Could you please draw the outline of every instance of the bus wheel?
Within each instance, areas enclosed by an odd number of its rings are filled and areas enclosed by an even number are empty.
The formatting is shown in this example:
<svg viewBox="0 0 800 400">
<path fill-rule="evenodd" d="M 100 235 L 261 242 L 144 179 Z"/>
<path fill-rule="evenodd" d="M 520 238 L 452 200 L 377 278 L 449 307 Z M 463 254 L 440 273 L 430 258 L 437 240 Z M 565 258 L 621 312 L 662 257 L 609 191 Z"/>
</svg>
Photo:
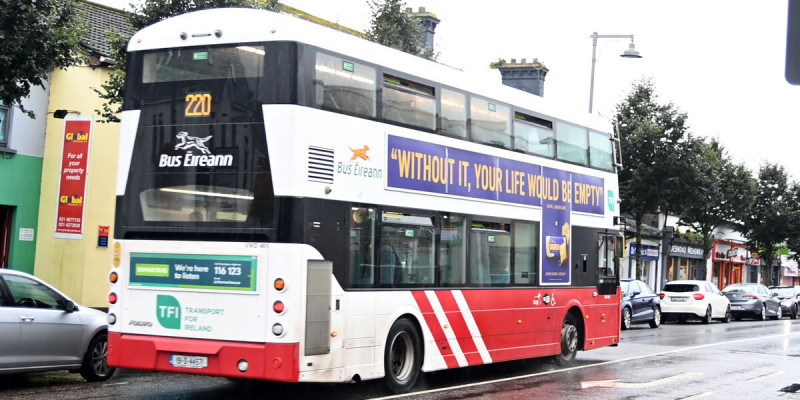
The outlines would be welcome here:
<svg viewBox="0 0 800 400">
<path fill-rule="evenodd" d="M 556 364 L 562 367 L 567 367 L 572 364 L 576 356 L 578 347 L 579 335 L 579 331 L 574 316 L 568 313 L 566 316 L 562 326 L 561 337 L 561 352 L 555 358 Z"/>
<path fill-rule="evenodd" d="M 413 388 L 420 373 L 423 355 L 420 334 L 412 322 L 405 317 L 396 321 L 390 330 L 387 338 L 384 359 L 385 378 L 387 385 L 392 392 L 397 394 L 408 392 Z"/>
</svg>

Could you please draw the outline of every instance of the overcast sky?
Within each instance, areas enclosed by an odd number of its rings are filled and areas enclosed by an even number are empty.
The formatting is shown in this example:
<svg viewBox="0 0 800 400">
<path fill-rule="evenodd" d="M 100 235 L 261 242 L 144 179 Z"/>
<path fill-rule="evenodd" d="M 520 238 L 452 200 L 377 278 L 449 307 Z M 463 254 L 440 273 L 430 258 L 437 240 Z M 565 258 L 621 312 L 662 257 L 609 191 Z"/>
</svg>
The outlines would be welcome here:
<svg viewBox="0 0 800 400">
<path fill-rule="evenodd" d="M 500 73 L 487 67 L 498 58 L 537 58 L 549 68 L 544 88 L 544 97 L 565 106 L 588 112 L 592 43 L 590 34 L 633 34 L 641 59 L 619 58 L 630 42 L 626 39 L 599 39 L 595 75 L 594 112 L 608 119 L 636 80 L 652 78 L 661 103 L 673 102 L 687 117 L 693 134 L 719 138 L 737 162 L 743 162 L 756 174 L 760 165 L 766 161 L 783 165 L 795 180 L 800 179 L 800 86 L 791 86 L 784 78 L 786 40 L 787 1 L 693 0 L 626 1 L 596 0 L 545 1 L 499 0 L 484 2 L 445 0 L 414 0 L 405 2 L 416 11 L 421 5 L 441 19 L 435 35 L 435 48 L 440 62 L 500 83 Z M 367 0 L 280 0 L 285 4 L 361 31 L 368 29 L 371 12 Z M 103 0 L 98 2 L 126 5 L 129 1 Z"/>
</svg>

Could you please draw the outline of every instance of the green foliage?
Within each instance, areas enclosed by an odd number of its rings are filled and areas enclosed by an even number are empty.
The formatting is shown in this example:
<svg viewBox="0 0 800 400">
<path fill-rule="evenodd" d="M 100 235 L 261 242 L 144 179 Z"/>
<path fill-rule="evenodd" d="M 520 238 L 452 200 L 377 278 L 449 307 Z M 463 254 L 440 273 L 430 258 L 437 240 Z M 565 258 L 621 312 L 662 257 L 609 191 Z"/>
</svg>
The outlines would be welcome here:
<svg viewBox="0 0 800 400">
<path fill-rule="evenodd" d="M 669 212 L 687 201 L 690 189 L 684 179 L 684 164 L 690 160 L 690 148 L 693 140 L 686 127 L 686 115 L 677 111 L 673 104 L 658 104 L 654 84 L 647 79 L 633 84 L 631 92 L 616 108 L 616 120 L 621 142 L 624 169 L 619 172 L 621 208 L 624 213 L 630 215 L 636 222 L 636 243 L 641 249 L 641 225 L 646 214 L 661 212 Z M 637 277 L 641 276 L 641 255 L 637 254 Z"/>
<path fill-rule="evenodd" d="M 146 0 L 139 5 L 130 4 L 133 11 L 128 17 L 129 22 L 136 31 L 155 23 L 173 16 L 202 9 L 225 7 L 245 7 L 276 10 L 280 7 L 279 0 Z M 98 88 L 92 89 L 105 101 L 101 110 L 94 110 L 100 118 L 97 122 L 119 122 L 119 113 L 121 113 L 124 94 L 125 73 L 127 65 L 127 58 L 126 51 L 128 39 L 121 36 L 116 32 L 109 32 L 111 39 L 112 57 L 116 62 L 113 66 L 109 79 Z"/>
<path fill-rule="evenodd" d="M 498 60 L 494 62 L 491 62 L 489 66 L 492 69 L 496 69 L 501 67 L 505 65 L 507 62 L 506 60 L 502 58 L 498 58 Z"/>
<path fill-rule="evenodd" d="M 0 42 L 2 46 L 0 53 L 0 102 L 10 106 L 16 105 L 31 118 L 35 118 L 35 114 L 21 105 L 21 99 L 29 96 L 32 87 L 37 86 L 43 87 L 49 73 L 58 68 L 64 69 L 80 63 L 83 59 L 78 50 L 81 35 L 87 32 L 74 0 L 0 0 Z"/>
<path fill-rule="evenodd" d="M 799 209 L 797 200 L 798 188 L 797 184 L 790 182 L 785 168 L 779 165 L 767 163 L 761 166 L 759 173 L 756 197 L 750 209 L 750 214 L 743 224 L 751 249 L 756 249 L 763 260 L 773 260 L 778 245 L 798 236 L 796 221 Z"/>
<path fill-rule="evenodd" d="M 422 42 L 423 30 L 419 21 L 411 15 L 405 11 L 405 3 L 401 0 L 368 0 L 372 13 L 371 25 L 367 33 L 368 38 L 373 41 L 411 54 L 417 55 L 426 52 Z"/>
<path fill-rule="evenodd" d="M 692 161 L 685 164 L 687 182 L 692 189 L 691 197 L 680 206 L 681 225 L 688 226 L 706 239 L 702 242 L 706 259 L 710 255 L 713 244 L 712 234 L 716 228 L 726 225 L 742 230 L 741 225 L 748 215 L 750 206 L 755 199 L 756 183 L 748 169 L 743 164 L 734 164 L 719 141 L 715 139 L 696 139 L 690 146 Z"/>
</svg>

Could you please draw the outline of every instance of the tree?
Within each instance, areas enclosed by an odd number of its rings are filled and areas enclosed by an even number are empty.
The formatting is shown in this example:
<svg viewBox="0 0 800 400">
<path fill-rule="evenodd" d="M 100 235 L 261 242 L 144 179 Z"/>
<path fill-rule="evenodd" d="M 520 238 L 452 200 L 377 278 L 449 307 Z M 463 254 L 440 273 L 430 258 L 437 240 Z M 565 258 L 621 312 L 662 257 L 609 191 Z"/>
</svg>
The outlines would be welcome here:
<svg viewBox="0 0 800 400">
<path fill-rule="evenodd" d="M 83 59 L 79 52 L 80 38 L 86 31 L 74 0 L 0 0 L 0 41 L 3 45 L 0 56 L 0 102 L 9 106 L 16 105 L 31 118 L 35 118 L 35 113 L 22 107 L 21 100 L 30 95 L 31 88 L 35 86 L 43 87 L 49 73 L 58 68 L 63 69 L 79 64 Z"/>
<path fill-rule="evenodd" d="M 703 236 L 703 259 L 709 259 L 713 246 L 713 231 L 723 225 L 732 225 L 739 230 L 747 216 L 751 205 L 755 199 L 756 183 L 748 169 L 743 164 L 734 164 L 719 141 L 715 139 L 705 140 L 698 139 L 693 142 L 693 162 L 683 165 L 689 172 L 689 183 L 693 190 L 690 199 L 682 205 L 680 225 L 687 226 Z"/>
<path fill-rule="evenodd" d="M 397 49 L 415 55 L 421 54 L 425 49 L 422 43 L 423 31 L 420 22 L 409 13 L 405 11 L 405 3 L 401 0 L 368 0 L 372 13 L 371 28 L 366 32 L 369 39 L 377 43 Z"/>
<path fill-rule="evenodd" d="M 797 210 L 795 201 L 797 192 L 796 185 L 790 182 L 787 174 L 783 166 L 768 163 L 761 166 L 759 172 L 757 193 L 756 198 L 750 209 L 750 214 L 743 224 L 751 249 L 756 249 L 764 265 L 771 267 L 772 260 L 777 253 L 778 246 L 786 241 L 793 234 L 792 223 Z"/>
<path fill-rule="evenodd" d="M 654 213 L 675 211 L 686 199 L 690 189 L 684 177 L 687 172 L 684 168 L 691 155 L 692 138 L 686 126 L 686 114 L 678 112 L 673 104 L 658 104 L 654 84 L 649 80 L 643 80 L 633 84 L 631 92 L 616 108 L 616 120 L 621 142 L 621 149 L 624 167 L 619 174 L 620 185 L 621 209 L 635 220 L 635 241 L 637 248 L 641 249 L 641 228 L 645 215 Z M 636 254 L 636 277 L 640 278 L 642 274 L 641 250 Z"/>
<path fill-rule="evenodd" d="M 131 4 L 133 12 L 127 17 L 135 32 L 147 26 L 173 16 L 196 10 L 211 8 L 239 6 L 272 10 L 278 10 L 280 5 L 278 0 L 146 0 L 140 5 Z M 127 55 L 126 51 L 128 39 L 117 32 L 109 32 L 112 56 L 115 61 L 108 80 L 102 84 L 100 89 L 93 88 L 100 98 L 105 100 L 101 110 L 94 110 L 100 118 L 97 122 L 119 122 L 119 114 L 122 110 L 122 102 L 124 98 L 124 91 L 125 73 L 127 65 Z"/>
</svg>

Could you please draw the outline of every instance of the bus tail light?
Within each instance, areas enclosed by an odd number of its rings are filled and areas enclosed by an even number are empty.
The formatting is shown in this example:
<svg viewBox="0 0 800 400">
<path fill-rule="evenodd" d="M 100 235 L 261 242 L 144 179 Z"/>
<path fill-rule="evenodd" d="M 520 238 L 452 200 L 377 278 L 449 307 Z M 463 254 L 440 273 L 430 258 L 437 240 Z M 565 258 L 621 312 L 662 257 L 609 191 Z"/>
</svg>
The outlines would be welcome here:
<svg viewBox="0 0 800 400">
<path fill-rule="evenodd" d="M 285 281 L 281 278 L 277 278 L 274 282 L 274 287 L 277 291 L 281 291 L 284 290 L 285 286 Z"/>
<path fill-rule="evenodd" d="M 114 313 L 110 313 L 107 317 L 107 321 L 109 325 L 114 325 L 116 322 L 116 316 Z"/>
<path fill-rule="evenodd" d="M 284 328 L 281 323 L 275 323 L 272 328 L 272 331 L 275 336 L 281 336 L 285 333 Z"/>
<path fill-rule="evenodd" d="M 275 303 L 273 305 L 273 309 L 276 313 L 280 314 L 280 313 L 284 312 L 285 308 L 284 303 L 280 301 L 275 301 Z"/>
<path fill-rule="evenodd" d="M 109 281 L 112 283 L 117 283 L 118 281 L 118 276 L 117 272 L 111 272 L 109 276 Z"/>
<path fill-rule="evenodd" d="M 237 367 L 239 371 L 243 373 L 247 371 L 249 368 L 249 363 L 245 360 L 241 360 L 237 363 Z"/>
<path fill-rule="evenodd" d="M 702 300 L 704 299 L 704 295 L 701 293 L 696 293 L 692 295 L 695 300 Z"/>
<path fill-rule="evenodd" d="M 117 301 L 117 295 L 113 292 L 108 295 L 108 302 L 111 304 L 115 304 Z"/>
</svg>

